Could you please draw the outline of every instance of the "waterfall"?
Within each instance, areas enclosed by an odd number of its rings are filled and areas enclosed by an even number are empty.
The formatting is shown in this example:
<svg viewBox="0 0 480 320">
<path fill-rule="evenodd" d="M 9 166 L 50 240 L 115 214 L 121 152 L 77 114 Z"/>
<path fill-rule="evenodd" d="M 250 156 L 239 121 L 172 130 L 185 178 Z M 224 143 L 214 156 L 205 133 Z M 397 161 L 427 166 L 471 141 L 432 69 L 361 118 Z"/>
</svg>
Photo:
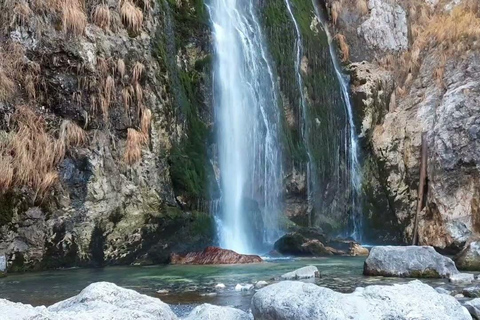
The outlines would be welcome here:
<svg viewBox="0 0 480 320">
<path fill-rule="evenodd" d="M 342 95 L 342 99 L 344 103 L 347 115 L 347 121 L 346 125 L 348 128 L 347 132 L 348 136 L 346 140 L 349 142 L 347 155 L 349 159 L 350 182 L 352 194 L 351 198 L 352 204 L 350 221 L 352 226 L 350 236 L 357 241 L 362 241 L 363 225 L 363 218 L 360 200 L 361 189 L 361 176 L 358 152 L 358 143 L 353 115 L 353 110 L 349 94 L 349 78 L 343 74 L 338 58 L 335 52 L 335 48 L 326 20 L 318 6 L 317 0 L 313 0 L 313 4 L 318 18 L 328 38 L 329 50 L 336 76 L 340 85 Z"/>
<path fill-rule="evenodd" d="M 282 211 L 281 200 L 283 190 L 282 155 L 279 134 L 281 125 L 275 77 L 270 63 L 267 49 L 256 14 L 256 0 L 211 0 L 207 6 L 210 16 L 213 30 L 215 57 L 214 62 L 214 103 L 216 123 L 216 133 L 220 171 L 221 204 L 217 214 L 219 233 L 219 242 L 222 247 L 245 253 L 259 252 L 263 245 L 270 244 L 280 236 L 279 217 Z"/>
</svg>

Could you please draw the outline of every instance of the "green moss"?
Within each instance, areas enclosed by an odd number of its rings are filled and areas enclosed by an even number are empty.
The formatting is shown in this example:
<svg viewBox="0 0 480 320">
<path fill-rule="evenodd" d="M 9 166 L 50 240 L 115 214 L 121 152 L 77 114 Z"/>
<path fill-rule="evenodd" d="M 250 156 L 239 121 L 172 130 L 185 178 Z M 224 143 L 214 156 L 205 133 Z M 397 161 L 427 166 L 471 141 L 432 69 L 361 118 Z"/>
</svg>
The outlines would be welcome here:
<svg viewBox="0 0 480 320">
<path fill-rule="evenodd" d="M 413 278 L 441 278 L 439 274 L 436 270 L 430 269 L 426 269 L 424 270 L 416 270 L 411 272 L 408 277 Z"/>
<path fill-rule="evenodd" d="M 168 83 L 167 91 L 173 100 L 168 113 L 171 117 L 171 121 L 183 127 L 184 133 L 173 145 L 169 157 L 170 173 L 175 194 L 182 194 L 193 200 L 209 198 L 210 185 L 209 180 L 213 173 L 213 169 L 209 163 L 207 151 L 211 134 L 210 130 L 201 118 L 201 114 L 206 113 L 209 107 L 205 105 L 205 97 L 200 89 L 211 69 L 211 56 L 208 55 L 204 58 L 196 62 L 194 70 L 183 70 L 177 66 L 177 53 L 187 45 L 195 41 L 200 41 L 207 29 L 208 18 L 202 0 L 182 1 L 179 6 L 176 1 L 171 0 L 165 1 L 159 0 L 164 12 L 163 29 L 158 32 L 155 43 L 155 52 L 161 67 L 160 77 Z"/>
</svg>

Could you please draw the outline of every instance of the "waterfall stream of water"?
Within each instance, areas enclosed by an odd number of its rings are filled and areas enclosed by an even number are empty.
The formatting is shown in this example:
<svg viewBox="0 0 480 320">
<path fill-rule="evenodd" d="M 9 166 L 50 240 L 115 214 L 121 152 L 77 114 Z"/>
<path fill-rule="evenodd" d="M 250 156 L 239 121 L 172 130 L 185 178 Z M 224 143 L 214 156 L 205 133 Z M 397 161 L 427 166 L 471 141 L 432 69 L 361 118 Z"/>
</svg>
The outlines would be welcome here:
<svg viewBox="0 0 480 320">
<path fill-rule="evenodd" d="M 350 236 L 361 243 L 363 230 L 363 218 L 360 201 L 361 187 L 361 176 L 358 149 L 358 142 L 354 120 L 353 109 L 349 94 L 349 79 L 343 72 L 339 60 L 335 51 L 335 46 L 331 35 L 328 28 L 328 24 L 316 0 L 312 0 L 317 16 L 328 39 L 330 55 L 334 66 L 335 73 L 341 89 L 342 97 L 345 107 L 347 115 L 347 121 L 346 125 L 348 128 L 347 132 L 348 136 L 346 140 L 349 142 L 348 151 L 348 161 L 350 174 L 351 192 L 352 190 L 351 203 L 351 214 L 350 218 L 352 227 Z"/>
<path fill-rule="evenodd" d="M 217 220 L 221 226 L 219 240 L 222 247 L 245 253 L 258 252 L 264 244 L 273 243 L 280 235 L 278 218 L 281 212 L 282 181 L 283 177 L 282 168 L 281 144 L 279 140 L 280 118 L 275 80 L 260 26 L 256 16 L 256 2 L 252 0 L 239 1 L 233 0 L 212 0 L 208 6 L 213 30 L 215 55 L 214 70 L 214 98 L 218 148 L 222 197 Z"/>
</svg>

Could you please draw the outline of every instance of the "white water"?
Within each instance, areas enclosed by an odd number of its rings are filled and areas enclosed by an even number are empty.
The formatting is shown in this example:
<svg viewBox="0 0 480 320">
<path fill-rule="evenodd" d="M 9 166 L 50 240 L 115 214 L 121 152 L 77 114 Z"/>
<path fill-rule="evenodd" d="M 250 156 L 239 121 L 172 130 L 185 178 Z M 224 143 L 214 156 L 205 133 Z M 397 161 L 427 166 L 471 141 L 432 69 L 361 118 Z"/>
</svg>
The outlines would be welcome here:
<svg viewBox="0 0 480 320">
<path fill-rule="evenodd" d="M 329 51 L 340 86 L 347 113 L 348 124 L 349 130 L 348 129 L 349 152 L 350 179 L 352 191 L 352 214 L 351 218 L 353 226 L 353 230 L 350 236 L 361 243 L 362 237 L 362 218 L 361 205 L 359 200 L 361 189 L 361 176 L 358 152 L 358 143 L 353 116 L 353 111 L 348 89 L 349 79 L 343 73 L 337 56 L 335 52 L 335 47 L 332 41 L 331 35 L 329 31 L 328 26 L 319 8 L 316 0 L 312 0 L 318 18 L 328 38 L 329 47 Z"/>
<path fill-rule="evenodd" d="M 280 236 L 278 218 L 281 212 L 282 176 L 282 158 L 278 136 L 280 128 L 280 116 L 278 111 L 275 78 L 268 60 L 267 50 L 256 15 L 254 0 L 211 0 L 208 8 L 213 28 L 215 55 L 214 92 L 219 162 L 221 175 L 220 182 L 222 197 L 218 214 L 219 240 L 222 247 L 245 253 L 258 252 L 258 232 L 264 245 L 272 242 Z M 257 213 L 252 217 L 252 207 L 246 203 L 252 203 L 252 199 L 258 203 L 263 220 L 263 226 L 255 225 Z"/>
</svg>

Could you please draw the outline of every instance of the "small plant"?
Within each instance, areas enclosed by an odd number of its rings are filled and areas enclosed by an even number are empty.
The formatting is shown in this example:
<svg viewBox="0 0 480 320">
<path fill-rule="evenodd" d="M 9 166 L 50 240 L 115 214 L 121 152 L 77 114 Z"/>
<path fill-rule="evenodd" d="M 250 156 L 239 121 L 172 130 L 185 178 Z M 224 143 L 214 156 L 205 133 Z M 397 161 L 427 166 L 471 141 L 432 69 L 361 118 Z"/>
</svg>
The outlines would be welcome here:
<svg viewBox="0 0 480 320">
<path fill-rule="evenodd" d="M 144 109 L 142 113 L 141 122 L 141 131 L 145 136 L 148 141 L 150 126 L 151 124 L 152 114 L 150 109 Z"/>
<path fill-rule="evenodd" d="M 118 59 L 117 62 L 117 70 L 119 73 L 121 78 L 123 79 L 123 76 L 124 78 L 126 68 L 125 63 L 123 59 Z"/>
<path fill-rule="evenodd" d="M 6 73 L 0 65 L 0 102 L 5 102 L 12 98 L 15 92 L 16 86 L 14 82 L 8 77 Z"/>
<path fill-rule="evenodd" d="M 132 100 L 132 97 L 134 93 L 134 90 L 132 86 L 130 85 L 122 89 L 122 99 L 125 110 L 126 111 L 128 111 L 130 108 Z"/>
<path fill-rule="evenodd" d="M 62 21 L 64 32 L 72 34 L 75 36 L 83 35 L 85 28 L 87 24 L 87 19 L 81 5 L 78 0 L 63 0 L 61 7 L 62 15 Z"/>
<path fill-rule="evenodd" d="M 93 14 L 93 21 L 96 25 L 105 30 L 109 30 L 110 29 L 111 19 L 110 11 L 108 5 L 104 4 L 101 4 L 96 6 L 94 11 Z"/>
<path fill-rule="evenodd" d="M 341 34 L 337 34 L 335 37 L 335 38 L 338 42 L 342 55 L 342 62 L 346 62 L 349 60 L 350 54 L 350 49 L 346 41 L 346 40 L 345 36 Z"/>
<path fill-rule="evenodd" d="M 334 1 L 331 6 L 331 14 L 332 20 L 334 25 L 336 25 L 340 14 L 342 9 L 342 5 L 340 1 Z"/>
<path fill-rule="evenodd" d="M 141 158 L 142 145 L 145 144 L 146 140 L 145 136 L 143 133 L 136 130 L 132 128 L 127 129 L 127 134 L 126 149 L 124 155 L 124 160 L 127 164 L 132 165 L 139 161 Z"/>
<path fill-rule="evenodd" d="M 143 14 L 140 8 L 139 8 L 133 3 L 129 0 L 121 0 L 120 12 L 123 23 L 129 31 L 134 32 L 132 33 L 138 34 L 142 28 L 143 22 Z"/>
<path fill-rule="evenodd" d="M 132 75 L 132 83 L 136 83 L 137 82 L 141 79 L 144 69 L 145 68 L 143 64 L 139 62 L 136 62 L 133 68 Z"/>
<path fill-rule="evenodd" d="M 60 129 L 60 136 L 64 143 L 66 147 L 80 146 L 84 145 L 87 139 L 87 136 L 84 130 L 79 126 L 73 122 L 69 120 L 63 120 Z"/>
<path fill-rule="evenodd" d="M 367 0 L 356 0 L 356 8 L 360 15 L 366 15 L 369 11 L 368 7 Z"/>
</svg>

